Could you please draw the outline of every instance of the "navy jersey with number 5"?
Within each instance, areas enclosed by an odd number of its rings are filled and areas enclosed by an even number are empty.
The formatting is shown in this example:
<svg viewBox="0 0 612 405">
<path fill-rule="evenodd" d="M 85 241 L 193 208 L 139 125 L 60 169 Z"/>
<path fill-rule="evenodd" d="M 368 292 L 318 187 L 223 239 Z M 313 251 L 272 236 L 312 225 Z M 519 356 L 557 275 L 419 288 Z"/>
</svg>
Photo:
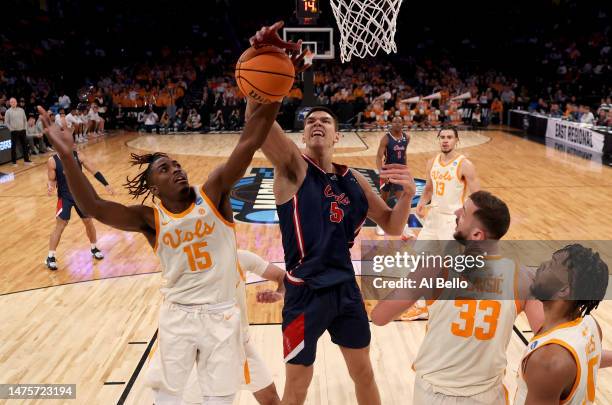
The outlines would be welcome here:
<svg viewBox="0 0 612 405">
<path fill-rule="evenodd" d="M 350 280 L 355 276 L 349 250 L 366 219 L 368 208 L 366 197 L 357 180 L 346 166 L 334 164 L 337 173 L 327 173 L 306 156 L 302 155 L 308 165 L 307 172 L 302 185 L 292 199 L 277 207 L 284 251 L 286 267 L 290 276 L 304 282 L 313 289 L 328 287 Z"/>
<path fill-rule="evenodd" d="M 391 164 L 395 163 L 400 164 L 406 164 L 406 153 L 407 147 L 409 142 L 407 137 L 403 132 L 399 139 L 394 138 L 391 133 L 387 133 L 388 141 L 385 153 L 385 164 Z"/>
</svg>

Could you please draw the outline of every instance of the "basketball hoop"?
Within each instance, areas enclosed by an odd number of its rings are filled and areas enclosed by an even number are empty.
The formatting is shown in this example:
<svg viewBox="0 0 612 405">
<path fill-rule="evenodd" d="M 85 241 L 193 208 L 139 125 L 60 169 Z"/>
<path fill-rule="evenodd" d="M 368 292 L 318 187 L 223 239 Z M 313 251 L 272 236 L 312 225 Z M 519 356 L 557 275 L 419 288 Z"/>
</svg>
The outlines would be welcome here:
<svg viewBox="0 0 612 405">
<path fill-rule="evenodd" d="M 341 62 L 348 62 L 354 56 L 363 58 L 368 55 L 375 56 L 380 48 L 387 53 L 398 52 L 394 39 L 398 13 L 403 0 L 331 0 L 331 4 L 340 33 Z"/>
</svg>

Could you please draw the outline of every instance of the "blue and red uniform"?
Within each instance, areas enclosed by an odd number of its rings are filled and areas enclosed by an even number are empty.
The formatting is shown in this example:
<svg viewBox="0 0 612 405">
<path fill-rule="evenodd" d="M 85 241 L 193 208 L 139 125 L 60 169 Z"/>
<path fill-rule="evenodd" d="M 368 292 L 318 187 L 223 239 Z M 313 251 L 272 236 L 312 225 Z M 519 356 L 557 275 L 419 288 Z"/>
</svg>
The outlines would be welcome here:
<svg viewBox="0 0 612 405">
<path fill-rule="evenodd" d="M 314 362 L 318 338 L 327 330 L 336 344 L 351 348 L 363 348 L 370 344 L 370 333 L 368 320 L 360 290 L 356 282 L 349 250 L 366 219 L 368 208 L 366 197 L 357 180 L 346 166 L 334 164 L 335 173 L 327 173 L 304 154 L 308 169 L 302 185 L 292 199 L 277 207 L 284 251 L 287 274 L 285 281 L 286 291 L 283 312 L 283 340 L 285 361 L 294 364 L 310 365 Z"/>
<path fill-rule="evenodd" d="M 56 216 L 65 221 L 69 221 L 71 216 L 71 211 L 73 206 L 80 218 L 89 218 L 86 214 L 79 209 L 68 187 L 68 183 L 64 173 L 63 165 L 58 155 L 52 155 L 55 162 L 55 169 L 57 188 L 58 199 L 56 211 Z M 82 164 L 78 157 L 77 151 L 73 151 L 74 158 L 81 169 L 82 169 Z"/>
<path fill-rule="evenodd" d="M 398 140 L 392 136 L 390 132 L 385 135 L 388 139 L 387 145 L 385 151 L 385 164 L 399 164 L 406 165 L 406 153 L 409 140 L 407 136 L 402 132 L 401 136 Z M 403 191 L 403 186 L 391 183 L 387 183 L 381 179 L 380 184 L 380 188 L 390 192 L 399 191 Z"/>
</svg>

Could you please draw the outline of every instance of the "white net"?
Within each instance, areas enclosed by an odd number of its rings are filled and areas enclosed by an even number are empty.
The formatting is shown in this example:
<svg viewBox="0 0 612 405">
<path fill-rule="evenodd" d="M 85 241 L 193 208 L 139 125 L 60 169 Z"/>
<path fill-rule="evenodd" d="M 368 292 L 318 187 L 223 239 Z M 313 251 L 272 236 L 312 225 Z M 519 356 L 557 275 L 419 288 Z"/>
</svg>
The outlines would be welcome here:
<svg viewBox="0 0 612 405">
<path fill-rule="evenodd" d="M 347 62 L 354 56 L 363 58 L 368 55 L 375 56 L 380 48 L 388 54 L 392 52 L 398 52 L 394 39 L 397 19 L 402 0 L 331 0 L 332 7 L 340 32 L 340 46 L 342 62 Z"/>
</svg>

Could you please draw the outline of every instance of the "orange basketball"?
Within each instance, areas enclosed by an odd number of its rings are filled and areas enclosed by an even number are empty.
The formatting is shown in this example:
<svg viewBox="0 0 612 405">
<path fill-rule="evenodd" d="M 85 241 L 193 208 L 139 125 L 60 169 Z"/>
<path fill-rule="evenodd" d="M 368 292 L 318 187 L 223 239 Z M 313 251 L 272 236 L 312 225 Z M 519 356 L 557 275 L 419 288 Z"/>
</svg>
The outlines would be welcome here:
<svg viewBox="0 0 612 405">
<path fill-rule="evenodd" d="M 257 102 L 265 104 L 282 100 L 292 88 L 295 74 L 295 70 L 290 58 L 282 49 L 272 46 L 266 46 L 255 49 L 251 47 L 242 54 L 237 62 L 235 74 L 238 86 L 243 94 Z"/>
</svg>

